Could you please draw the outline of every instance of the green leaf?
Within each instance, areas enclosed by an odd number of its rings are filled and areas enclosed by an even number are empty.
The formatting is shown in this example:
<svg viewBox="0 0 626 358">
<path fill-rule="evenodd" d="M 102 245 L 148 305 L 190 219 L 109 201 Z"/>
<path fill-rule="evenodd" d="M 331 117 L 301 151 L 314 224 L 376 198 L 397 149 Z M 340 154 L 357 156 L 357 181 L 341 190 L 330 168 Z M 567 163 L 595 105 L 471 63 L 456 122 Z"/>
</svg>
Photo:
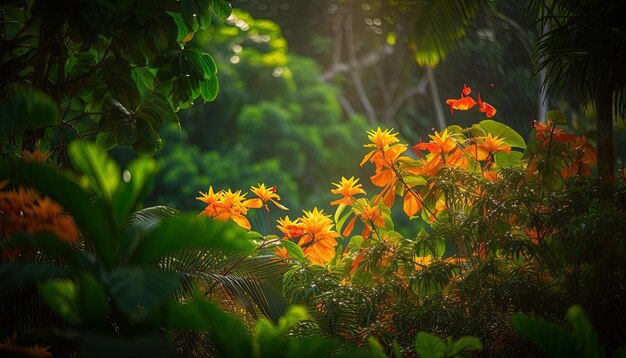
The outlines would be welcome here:
<svg viewBox="0 0 626 358">
<path fill-rule="evenodd" d="M 454 356 L 466 349 L 473 351 L 481 351 L 483 347 L 481 342 L 479 338 L 467 336 L 463 336 L 453 343 L 451 347 L 448 352 L 448 356 Z"/>
<path fill-rule="evenodd" d="M 234 317 L 220 310 L 213 304 L 201 298 L 197 298 L 190 302 L 182 305 L 177 305 L 173 304 L 169 306 L 166 316 L 167 327 L 173 329 L 189 329 L 207 331 L 211 334 L 214 343 L 217 350 L 217 356 L 230 357 L 248 357 L 252 356 L 252 349 L 251 340 L 247 330 L 241 321 Z"/>
<path fill-rule="evenodd" d="M 133 317 L 140 317 L 141 315 L 148 314 L 166 302 L 171 294 L 181 285 L 181 278 L 179 274 L 160 270 L 140 267 L 130 267 L 128 268 L 118 268 L 112 271 L 107 280 L 107 285 L 112 298 L 121 310 Z"/>
<path fill-rule="evenodd" d="M 437 258 L 442 257 L 445 252 L 446 247 L 445 242 L 442 238 L 437 237 L 425 236 L 418 236 L 414 245 L 414 251 L 417 256 L 431 256 Z"/>
<path fill-rule="evenodd" d="M 231 15 L 232 11 L 232 7 L 229 1 L 223 0 L 211 0 L 211 5 L 214 12 L 221 18 L 225 20 L 226 19 Z"/>
<path fill-rule="evenodd" d="M 416 337 L 415 342 L 415 347 L 416 351 L 420 356 L 424 358 L 438 358 L 445 357 L 446 353 L 446 346 L 444 342 L 439 338 L 426 332 L 419 332 Z"/>
<path fill-rule="evenodd" d="M 219 77 L 215 76 L 207 80 L 202 81 L 200 84 L 200 93 L 204 101 L 210 102 L 216 99 L 219 91 L 219 83 L 218 78 Z"/>
<path fill-rule="evenodd" d="M 211 248 L 244 253 L 250 252 L 256 247 L 245 235 L 245 231 L 232 223 L 215 221 L 203 216 L 197 217 L 193 213 L 165 219 L 161 225 L 151 232 L 138 244 L 129 261 L 135 263 L 153 263 L 158 261 L 161 257 L 183 249 L 192 248 Z"/>
<path fill-rule="evenodd" d="M 497 136 L 500 138 L 504 139 L 503 143 L 518 148 L 525 149 L 526 145 L 524 140 L 522 136 L 514 130 L 506 125 L 496 121 L 492 120 L 484 120 L 479 123 L 480 127 L 486 132 L 494 137 Z"/>
<path fill-rule="evenodd" d="M 369 336 L 367 341 L 369 349 L 373 357 L 383 358 L 387 358 L 386 353 L 385 355 L 384 350 L 380 343 L 373 336 Z"/>
<path fill-rule="evenodd" d="M 495 153 L 494 158 L 495 162 L 498 167 L 503 168 L 518 166 L 520 163 L 523 153 L 516 151 L 511 151 L 510 154 L 505 154 L 507 153 L 501 152 Z"/>
<path fill-rule="evenodd" d="M 552 122 L 556 124 L 563 124 L 563 125 L 567 124 L 567 122 L 565 116 L 561 111 L 557 110 L 551 110 L 546 113 L 546 120 Z"/>
<path fill-rule="evenodd" d="M 561 327 L 553 323 L 537 318 L 520 315 L 514 315 L 512 318 L 513 327 L 523 336 L 539 347 L 547 356 L 560 357 L 578 357 L 583 355 L 580 349 L 579 341 L 571 334 Z"/>
<path fill-rule="evenodd" d="M 99 132 L 96 137 L 96 143 L 100 146 L 105 150 L 109 150 L 113 148 L 118 144 L 117 140 L 117 136 L 115 132 L 113 131 L 108 131 L 102 130 L 104 131 Z"/>
<path fill-rule="evenodd" d="M 88 273 L 84 273 L 78 277 L 79 298 L 78 302 L 80 306 L 81 317 L 85 323 L 101 323 L 105 322 L 108 309 L 108 298 L 105 289 L 99 281 L 92 275 Z"/>
<path fill-rule="evenodd" d="M 51 97 L 44 93 L 39 91 L 30 91 L 22 95 L 15 96 L 0 104 L 0 133 L 7 133 L 18 130 L 31 129 L 36 129 L 56 125 L 58 121 L 56 103 Z"/>
<path fill-rule="evenodd" d="M 39 283 L 39 289 L 42 296 L 48 305 L 63 318 L 71 322 L 76 323 L 80 321 L 78 298 L 77 289 L 75 283 L 69 279 L 65 279 L 61 280 L 51 280 Z"/>
<path fill-rule="evenodd" d="M 112 357 L 121 358 L 149 357 L 160 358 L 166 358 L 175 357 L 174 348 L 169 337 L 165 335 L 149 334 L 139 335 L 131 337 L 120 337 L 108 335 L 92 334 L 85 334 L 82 339 L 79 349 L 80 355 L 85 357 L 100 358 L 108 358 Z"/>
<path fill-rule="evenodd" d="M 0 262 L 0 282 L 3 282 L 0 286 L 0 291 L 7 291 L 28 286 L 40 280 L 62 277 L 68 274 L 68 270 L 55 265 L 38 261 L 23 259 Z"/>
<path fill-rule="evenodd" d="M 127 169 L 122 172 L 122 180 L 117 191 L 113 194 L 112 203 L 113 213 L 116 219 L 116 223 L 120 225 L 132 211 L 139 209 L 143 199 L 148 195 L 152 188 L 157 168 L 156 160 L 144 158 L 139 158 L 132 161 L 129 165 Z"/>
<path fill-rule="evenodd" d="M 119 184 L 120 178 L 120 169 L 116 162 L 110 158 L 104 149 L 94 143 L 78 141 L 74 141 L 69 145 L 68 152 L 72 164 L 77 171 L 83 174 L 88 178 L 90 186 L 96 193 L 108 201 L 110 201 Z"/>
<path fill-rule="evenodd" d="M 605 357 L 604 348 L 600 345 L 598 336 L 596 332 L 594 332 L 593 327 L 585 315 L 580 305 L 574 305 L 567 310 L 566 317 L 572 327 L 575 338 L 581 345 L 586 357 L 590 357 L 594 356 L 599 357 Z"/>
<path fill-rule="evenodd" d="M 182 14 L 181 13 L 171 12 L 168 11 L 167 13 L 173 20 L 175 24 L 177 29 L 177 33 L 176 40 L 180 42 L 180 41 L 188 35 L 188 33 L 193 31 L 193 29 L 189 29 Z"/>
<path fill-rule="evenodd" d="M 300 261 L 306 261 L 307 259 L 300 246 L 293 242 L 288 240 L 281 240 L 281 243 L 283 246 L 287 251 L 290 257 L 291 257 Z"/>
</svg>

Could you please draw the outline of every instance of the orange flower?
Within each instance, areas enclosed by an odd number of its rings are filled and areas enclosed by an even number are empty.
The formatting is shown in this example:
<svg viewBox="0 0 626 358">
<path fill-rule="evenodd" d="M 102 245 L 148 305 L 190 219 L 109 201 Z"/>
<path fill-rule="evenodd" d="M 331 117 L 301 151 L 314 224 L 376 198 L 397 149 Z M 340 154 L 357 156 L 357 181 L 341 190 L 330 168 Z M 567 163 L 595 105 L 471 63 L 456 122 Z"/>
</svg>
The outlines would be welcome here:
<svg viewBox="0 0 626 358">
<path fill-rule="evenodd" d="M 233 192 L 229 189 L 225 193 L 224 191 L 220 202 L 217 203 L 218 213 L 215 217 L 216 220 L 225 220 L 231 219 L 240 226 L 246 229 L 250 229 L 251 225 L 245 216 L 247 213 L 248 208 L 245 198 L 246 194 L 242 194 L 240 190 Z"/>
<path fill-rule="evenodd" d="M 323 211 L 315 208 L 313 211 L 303 211 L 304 215 L 301 219 L 301 227 L 303 230 L 303 234 L 298 243 L 302 248 L 305 255 L 314 263 L 319 265 L 323 265 L 331 260 L 335 254 L 335 248 L 338 244 L 335 238 L 340 236 L 338 232 L 332 231 L 332 221 L 329 216 L 324 215 Z"/>
<path fill-rule="evenodd" d="M 380 152 L 384 153 L 384 152 L 388 150 L 392 144 L 399 142 L 399 139 L 395 137 L 399 134 L 397 133 L 392 133 L 393 129 L 389 130 L 382 131 L 379 126 L 376 131 L 371 130 L 367 132 L 368 134 L 368 139 L 373 143 L 369 144 L 365 144 L 364 147 L 369 147 L 374 149 L 364 156 L 363 160 L 361 161 L 360 166 L 362 166 L 368 161 L 376 162 L 372 157 L 376 154 L 381 155 Z"/>
<path fill-rule="evenodd" d="M 426 150 L 431 153 L 440 155 L 443 154 L 447 154 L 457 148 L 457 142 L 451 137 L 449 136 L 447 129 L 440 133 L 436 131 L 434 135 L 428 135 L 432 140 L 428 143 L 423 143 L 420 137 L 420 143 L 412 147 L 416 154 L 421 157 L 420 151 Z"/>
<path fill-rule="evenodd" d="M 0 192 L 0 234 L 9 236 L 17 232 L 37 233 L 44 232 L 52 233 L 60 239 L 71 243 L 78 240 L 78 231 L 72 218 L 64 213 L 63 207 L 48 197 L 40 194 L 32 189 L 20 187 L 16 190 L 6 191 Z"/>
<path fill-rule="evenodd" d="M 303 230 L 301 226 L 299 217 L 293 221 L 290 220 L 289 216 L 285 216 L 285 218 L 277 220 L 278 224 L 277 227 L 284 235 L 284 239 L 291 239 L 299 237 L 303 234 Z"/>
<path fill-rule="evenodd" d="M 428 255 L 424 256 L 417 256 L 414 258 L 414 262 L 415 270 L 419 271 L 423 269 L 424 267 L 428 267 L 431 263 L 433 259 L 431 255 Z"/>
<path fill-rule="evenodd" d="M 489 118 L 493 117 L 496 113 L 497 112 L 495 108 L 489 104 L 485 102 L 482 101 L 480 96 L 480 92 L 479 91 L 477 98 L 478 103 L 479 107 L 477 111 L 485 113 L 488 118 Z"/>
<path fill-rule="evenodd" d="M 356 180 L 353 175 L 349 180 L 342 176 L 341 183 L 331 183 L 336 186 L 336 189 L 331 189 L 331 193 L 339 195 L 343 195 L 343 197 L 330 203 L 330 205 L 337 205 L 342 203 L 347 205 L 351 205 L 355 199 L 353 196 L 357 194 L 366 194 L 362 188 L 362 184 L 357 184 L 359 180 L 358 177 Z"/>
<path fill-rule="evenodd" d="M 249 230 L 251 226 L 245 215 L 246 215 L 249 207 L 249 201 L 244 197 L 248 194 L 242 194 L 241 191 L 232 192 L 230 189 L 226 192 L 222 190 L 217 193 L 213 192 L 212 186 L 210 186 L 208 194 L 200 192 L 202 196 L 197 198 L 199 200 L 208 204 L 206 208 L 198 215 L 205 215 L 212 218 L 225 221 L 231 219 L 240 226 Z"/>
<path fill-rule="evenodd" d="M 440 156 L 430 156 L 426 158 L 417 161 L 418 166 L 409 168 L 404 171 L 408 173 L 416 175 L 426 175 L 433 176 L 437 174 L 441 169 L 443 167 L 443 163 Z"/>
<path fill-rule="evenodd" d="M 223 197 L 223 191 L 220 191 L 214 194 L 212 186 L 210 186 L 208 193 L 199 192 L 202 196 L 195 199 L 205 202 L 207 205 L 203 212 L 206 216 L 210 217 L 214 217 L 219 214 L 217 205 Z"/>
<path fill-rule="evenodd" d="M 472 108 L 476 105 L 476 101 L 470 97 L 463 97 L 459 99 L 450 99 L 446 100 L 446 104 L 450 107 L 451 114 L 453 114 L 454 110 L 468 110 Z"/>
<path fill-rule="evenodd" d="M 487 137 L 479 138 L 483 143 L 469 145 L 463 150 L 468 154 L 476 159 L 476 160 L 481 161 L 488 159 L 492 155 L 499 152 L 505 152 L 506 154 L 510 154 L 511 146 L 504 144 L 504 138 L 500 138 L 497 136 L 493 137 L 490 133 Z"/>
<path fill-rule="evenodd" d="M 4 352 L 10 356 L 25 357 L 37 357 L 41 358 L 54 357 L 48 350 L 52 347 L 48 346 L 40 346 L 36 344 L 32 346 L 24 346 L 17 344 L 17 333 L 13 333 L 12 337 L 7 336 L 4 341 L 0 342 L 0 352 Z"/>
<path fill-rule="evenodd" d="M 51 155 L 53 153 L 51 153 L 47 151 L 42 151 L 37 148 L 32 152 L 31 152 L 27 150 L 23 150 L 22 153 L 22 157 L 25 161 L 29 161 L 39 163 L 45 163 Z"/>
<path fill-rule="evenodd" d="M 379 205 L 370 206 L 368 202 L 358 202 L 361 204 L 354 207 L 354 211 L 359 218 L 368 226 L 372 228 L 375 227 L 384 228 L 385 226 L 384 218 Z"/>
<path fill-rule="evenodd" d="M 290 210 L 282 205 L 277 202 L 277 201 L 281 200 L 279 195 L 276 192 L 276 187 L 267 188 L 264 184 L 258 184 L 257 183 L 258 187 L 251 186 L 250 190 L 259 198 L 249 199 L 246 206 L 249 208 L 260 208 L 265 206 L 266 210 L 270 210 L 267 206 L 267 201 L 271 202 L 278 208 L 282 210 Z"/>
</svg>

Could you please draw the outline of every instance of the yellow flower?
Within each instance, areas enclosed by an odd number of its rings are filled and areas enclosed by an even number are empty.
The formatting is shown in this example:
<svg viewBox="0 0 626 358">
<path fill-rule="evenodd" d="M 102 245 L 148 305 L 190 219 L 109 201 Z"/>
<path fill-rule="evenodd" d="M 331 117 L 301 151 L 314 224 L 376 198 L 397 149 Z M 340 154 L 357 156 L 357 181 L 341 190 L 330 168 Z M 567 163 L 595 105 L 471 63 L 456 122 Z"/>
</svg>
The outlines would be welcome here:
<svg viewBox="0 0 626 358">
<path fill-rule="evenodd" d="M 211 185 L 208 192 L 208 193 L 199 192 L 202 196 L 195 199 L 205 202 L 208 206 L 204 209 L 203 213 L 209 217 L 216 217 L 219 213 L 216 207 L 218 203 L 219 203 L 223 196 L 223 191 L 216 192 L 215 194 Z"/>
<path fill-rule="evenodd" d="M 338 232 L 332 231 L 333 223 L 329 216 L 323 214 L 323 210 L 318 211 L 315 207 L 313 211 L 303 211 L 304 215 L 300 220 L 303 234 L 298 243 L 302 248 L 305 255 L 315 264 L 323 265 L 331 260 L 335 254 L 335 248 L 338 244 L 335 238 L 340 236 Z"/>
<path fill-rule="evenodd" d="M 229 189 L 223 193 L 221 199 L 215 206 L 217 210 L 216 220 L 226 220 L 231 219 L 240 226 L 247 229 L 252 228 L 248 220 L 245 216 L 248 210 L 247 204 L 245 198 L 246 194 L 242 194 L 240 190 L 233 192 Z"/>
<path fill-rule="evenodd" d="M 373 143 L 369 144 L 365 144 L 364 147 L 373 147 L 374 149 L 364 156 L 364 157 L 360 164 L 362 166 L 369 160 L 376 163 L 377 167 L 381 165 L 380 161 L 386 158 L 378 158 L 384 155 L 384 153 L 388 151 L 392 144 L 399 142 L 399 139 L 395 137 L 400 133 L 392 133 L 393 129 L 382 131 L 379 126 L 376 131 L 371 130 L 367 132 L 369 140 Z M 402 145 L 393 150 L 393 154 L 400 154 L 397 152 L 402 152 L 406 150 L 406 146 Z"/>
<path fill-rule="evenodd" d="M 284 239 L 292 239 L 301 236 L 303 232 L 299 217 L 295 220 L 291 221 L 289 216 L 285 216 L 285 218 L 277 220 L 278 224 L 277 227 L 284 235 Z"/>
<path fill-rule="evenodd" d="M 352 177 L 349 180 L 342 176 L 341 183 L 331 183 L 336 186 L 336 189 L 330 189 L 333 194 L 343 195 L 343 197 L 330 203 L 330 205 L 337 205 L 342 203 L 347 205 L 351 205 L 354 200 L 354 195 L 359 194 L 366 194 L 362 188 L 362 184 L 357 184 L 359 180 Z"/>
<path fill-rule="evenodd" d="M 247 206 L 250 208 L 260 208 L 264 206 L 266 207 L 266 210 L 270 210 L 267 206 L 267 201 L 271 202 L 278 208 L 282 210 L 290 210 L 282 205 L 277 202 L 277 201 L 281 200 L 279 195 L 276 192 L 277 190 L 275 186 L 268 188 L 263 184 L 258 184 L 257 183 L 258 187 L 251 186 L 251 191 L 259 198 L 255 198 L 248 200 Z"/>
</svg>

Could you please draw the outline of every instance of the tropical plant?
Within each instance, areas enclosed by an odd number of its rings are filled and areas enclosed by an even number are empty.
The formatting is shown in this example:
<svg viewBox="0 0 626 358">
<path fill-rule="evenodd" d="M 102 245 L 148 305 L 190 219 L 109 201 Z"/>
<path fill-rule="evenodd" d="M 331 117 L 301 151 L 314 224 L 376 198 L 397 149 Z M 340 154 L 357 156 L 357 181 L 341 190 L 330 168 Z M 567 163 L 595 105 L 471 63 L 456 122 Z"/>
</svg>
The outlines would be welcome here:
<svg viewBox="0 0 626 358">
<path fill-rule="evenodd" d="M 546 77 L 542 85 L 551 93 L 567 96 L 575 92 L 593 106 L 597 119 L 598 164 L 601 175 L 608 179 L 615 176 L 613 122 L 618 116 L 623 118 L 626 110 L 626 77 L 620 69 L 624 67 L 624 54 L 626 50 L 625 28 L 620 16 L 626 9 L 625 4 L 621 1 L 596 1 L 590 0 L 568 1 L 538 1 L 534 0 L 529 3 L 536 10 L 539 26 L 550 29 L 539 40 L 535 52 L 535 59 L 538 71 L 546 69 Z"/>
<path fill-rule="evenodd" d="M 403 353 L 414 352 L 413 338 L 421 330 L 443 337 L 479 336 L 486 351 L 498 355 L 533 354 L 533 348 L 518 337 L 509 319 L 514 312 L 530 312 L 549 319 L 556 319 L 572 304 L 579 303 L 588 309 L 608 345 L 612 348 L 624 331 L 624 313 L 619 302 L 623 289 L 621 272 L 626 263 L 623 250 L 625 213 L 622 206 L 597 200 L 598 190 L 623 199 L 623 183 L 616 187 L 597 187 L 597 178 L 591 177 L 596 151 L 583 137 L 564 131 L 565 117 L 558 111 L 547 113 L 548 123 L 535 123 L 528 143 L 510 127 L 489 118 L 468 128 L 453 126 L 429 135 L 429 140 L 412 146 L 414 154 L 408 155 L 409 146 L 400 142 L 397 131 L 379 129 L 368 131 L 369 144 L 361 165 L 372 163 L 376 171 L 369 179 L 380 191 L 368 198 L 358 178 L 342 178 L 331 191 L 340 197 L 330 204 L 337 207 L 333 219 L 316 208 L 298 217 L 285 217 L 277 221 L 283 239 L 274 252 L 293 265 L 284 276 L 283 291 L 288 302 L 307 306 L 316 325 L 308 329 L 364 346 L 373 336 L 389 354 L 396 344 Z M 467 110 L 474 107 L 487 115 L 495 114 L 495 108 L 470 96 L 471 90 L 464 86 L 461 98 L 448 101 L 453 110 Z M 401 211 L 415 223 L 413 232 L 401 233 L 395 230 L 393 211 L 396 201 L 402 202 Z"/>
<path fill-rule="evenodd" d="M 98 142 L 109 148 L 117 144 L 132 145 L 135 151 L 142 155 L 151 155 L 162 146 L 158 132 L 161 122 L 178 122 L 177 111 L 189 107 L 199 96 L 206 102 L 216 98 L 218 87 L 215 62 L 209 54 L 196 47 L 186 44 L 198 30 L 207 28 L 215 15 L 225 19 L 231 14 L 231 4 L 225 0 L 145 1 L 110 2 L 104 1 L 70 1 L 61 6 L 43 1 L 33 0 L 3 3 L 0 7 L 0 79 L 2 113 L 0 142 L 3 153 L 18 153 L 25 149 L 33 152 L 40 140 L 44 139 L 43 145 L 59 154 L 58 162 L 65 165 L 64 145 L 75 138 L 96 136 Z M 32 92 L 43 101 L 54 101 L 54 111 L 43 116 L 24 116 L 22 99 L 24 94 Z"/>
<path fill-rule="evenodd" d="M 539 347 L 545 354 L 551 357 L 569 357 L 573 356 L 582 357 L 602 357 L 606 356 L 606 349 L 600 343 L 599 337 L 580 306 L 576 305 L 569 308 L 566 315 L 566 319 L 572 329 L 568 331 L 556 323 L 533 317 L 521 315 L 517 315 L 513 316 L 513 324 L 516 330 Z M 611 357 L 624 357 L 626 354 L 626 345 L 614 351 Z"/>
<path fill-rule="evenodd" d="M 212 340 L 202 339 L 190 340 L 188 335 L 175 334 L 172 338 L 158 331 L 160 327 L 171 330 L 198 327 L 186 325 L 180 303 L 203 305 L 205 296 L 215 300 L 225 309 L 247 312 L 251 320 L 260 314 L 276 322 L 287 306 L 279 295 L 283 266 L 272 257 L 250 254 L 256 249 L 251 236 L 229 225 L 223 225 L 204 218 L 179 213 L 168 207 L 140 208 L 154 178 L 156 163 L 151 159 L 136 159 L 122 172 L 103 149 L 92 143 L 72 142 L 67 152 L 78 176 L 73 177 L 49 165 L 14 159 L 0 163 L 0 177 L 7 178 L 14 189 L 7 187 L 0 194 L 2 216 L 2 261 L 0 268 L 3 285 L 2 334 L 11 337 L 13 333 L 51 345 L 55 354 L 67 354 L 76 349 L 86 356 L 133 355 L 141 351 L 157 356 L 170 356 L 174 349 L 183 352 L 214 346 Z M 46 331 L 51 324 L 58 329 L 56 333 Z"/>
</svg>

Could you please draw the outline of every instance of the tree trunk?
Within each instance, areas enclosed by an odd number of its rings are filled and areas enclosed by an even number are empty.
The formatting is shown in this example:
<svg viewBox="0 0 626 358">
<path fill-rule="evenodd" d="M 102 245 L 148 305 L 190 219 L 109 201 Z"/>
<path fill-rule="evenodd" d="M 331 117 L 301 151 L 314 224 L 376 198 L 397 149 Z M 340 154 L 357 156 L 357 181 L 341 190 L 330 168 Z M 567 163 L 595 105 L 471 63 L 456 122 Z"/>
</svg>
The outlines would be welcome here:
<svg viewBox="0 0 626 358">
<path fill-rule="evenodd" d="M 614 159 L 613 136 L 613 118 L 612 93 L 599 93 L 595 99 L 595 106 L 597 118 L 597 151 L 598 175 L 605 180 L 612 181 L 614 180 Z"/>
</svg>

